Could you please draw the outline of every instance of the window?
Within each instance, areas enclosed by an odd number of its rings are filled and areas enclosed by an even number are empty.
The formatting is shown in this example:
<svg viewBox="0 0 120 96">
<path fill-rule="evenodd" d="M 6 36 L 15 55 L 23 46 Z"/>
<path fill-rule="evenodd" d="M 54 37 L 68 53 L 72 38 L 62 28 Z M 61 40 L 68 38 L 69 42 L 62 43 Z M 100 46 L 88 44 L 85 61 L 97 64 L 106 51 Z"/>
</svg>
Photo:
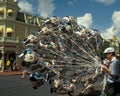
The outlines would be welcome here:
<svg viewBox="0 0 120 96">
<path fill-rule="evenodd" d="M 4 36 L 3 35 L 3 33 L 0 33 L 0 37 Z"/>
<path fill-rule="evenodd" d="M 34 24 L 34 18 L 33 17 L 29 17 L 28 20 L 28 21 L 30 24 Z"/>
<path fill-rule="evenodd" d="M 0 16 L 3 16 L 4 14 L 4 8 L 0 8 Z"/>
<path fill-rule="evenodd" d="M 3 35 L 3 27 L 4 26 L 0 25 L 0 37 L 4 36 Z"/>
<path fill-rule="evenodd" d="M 26 22 L 30 24 L 35 24 L 35 17 L 34 16 L 28 15 L 26 13 Z"/>
<path fill-rule="evenodd" d="M 12 37 L 13 32 L 13 28 L 11 27 L 7 27 L 6 29 L 7 37 Z"/>
<path fill-rule="evenodd" d="M 8 9 L 7 12 L 8 17 L 9 16 L 13 16 L 13 10 L 12 9 Z"/>
<path fill-rule="evenodd" d="M 7 37 L 12 37 L 12 33 L 7 33 Z"/>
<path fill-rule="evenodd" d="M 37 25 L 38 25 L 38 22 L 37 18 L 34 18 L 34 24 Z"/>
</svg>

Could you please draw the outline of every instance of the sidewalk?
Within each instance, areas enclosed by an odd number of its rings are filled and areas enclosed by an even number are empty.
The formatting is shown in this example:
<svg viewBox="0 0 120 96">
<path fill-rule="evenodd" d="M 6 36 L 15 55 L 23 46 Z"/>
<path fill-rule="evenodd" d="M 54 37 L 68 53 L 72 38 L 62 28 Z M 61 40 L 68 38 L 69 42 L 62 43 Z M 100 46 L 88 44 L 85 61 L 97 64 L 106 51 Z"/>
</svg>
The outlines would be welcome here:
<svg viewBox="0 0 120 96">
<path fill-rule="evenodd" d="M 22 70 L 16 71 L 11 71 L 5 70 L 4 72 L 0 72 L 0 75 L 22 75 Z"/>
</svg>

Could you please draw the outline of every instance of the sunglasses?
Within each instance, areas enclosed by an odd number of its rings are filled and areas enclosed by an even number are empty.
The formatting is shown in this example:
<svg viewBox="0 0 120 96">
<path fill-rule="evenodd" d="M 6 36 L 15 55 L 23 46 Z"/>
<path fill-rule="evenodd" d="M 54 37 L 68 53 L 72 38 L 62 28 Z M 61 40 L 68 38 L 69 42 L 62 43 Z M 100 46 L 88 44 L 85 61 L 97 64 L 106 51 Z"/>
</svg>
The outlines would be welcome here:
<svg viewBox="0 0 120 96">
<path fill-rule="evenodd" d="M 105 53 L 105 55 L 112 54 L 110 53 Z"/>
</svg>

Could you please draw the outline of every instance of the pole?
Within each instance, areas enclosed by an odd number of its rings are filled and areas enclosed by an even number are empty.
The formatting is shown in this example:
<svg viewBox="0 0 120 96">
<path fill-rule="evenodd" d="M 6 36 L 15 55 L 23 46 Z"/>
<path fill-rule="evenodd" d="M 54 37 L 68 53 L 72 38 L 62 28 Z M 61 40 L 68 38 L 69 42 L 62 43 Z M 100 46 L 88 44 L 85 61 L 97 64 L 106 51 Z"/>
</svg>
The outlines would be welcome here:
<svg viewBox="0 0 120 96">
<path fill-rule="evenodd" d="M 1 66 L 2 68 L 1 72 L 2 71 L 3 73 L 5 65 L 4 62 L 5 61 L 4 58 L 5 60 L 4 55 L 4 41 L 5 41 L 3 36 L 2 41 L 2 52 L 1 50 L 2 56 L 2 66 Z"/>
</svg>

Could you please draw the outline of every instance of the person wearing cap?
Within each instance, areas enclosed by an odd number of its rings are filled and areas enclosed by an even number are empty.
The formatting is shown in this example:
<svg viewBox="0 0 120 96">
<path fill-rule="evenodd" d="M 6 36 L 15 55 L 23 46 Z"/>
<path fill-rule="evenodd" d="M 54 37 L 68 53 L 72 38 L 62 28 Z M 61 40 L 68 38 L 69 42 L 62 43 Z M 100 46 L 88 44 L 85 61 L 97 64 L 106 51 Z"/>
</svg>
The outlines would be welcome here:
<svg viewBox="0 0 120 96">
<path fill-rule="evenodd" d="M 106 59 L 110 61 L 109 62 L 108 66 L 104 66 L 104 64 L 102 68 L 103 68 L 103 69 L 106 73 L 107 78 L 104 93 L 105 91 L 106 96 L 120 96 L 120 61 L 116 58 L 115 53 L 115 49 L 113 47 L 109 47 L 105 49 L 104 52 Z"/>
</svg>

